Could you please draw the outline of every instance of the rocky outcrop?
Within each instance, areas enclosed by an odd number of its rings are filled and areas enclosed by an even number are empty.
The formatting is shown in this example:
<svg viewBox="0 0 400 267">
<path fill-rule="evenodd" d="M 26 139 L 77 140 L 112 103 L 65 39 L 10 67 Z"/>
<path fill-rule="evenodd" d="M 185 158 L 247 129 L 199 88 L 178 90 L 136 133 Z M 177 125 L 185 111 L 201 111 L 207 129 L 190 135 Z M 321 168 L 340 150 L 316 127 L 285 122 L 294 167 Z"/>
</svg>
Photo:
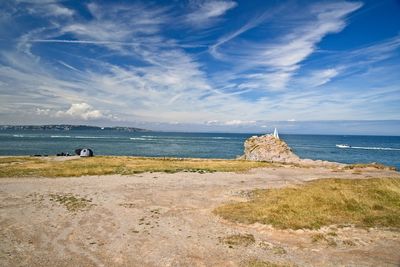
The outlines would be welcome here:
<svg viewBox="0 0 400 267">
<path fill-rule="evenodd" d="M 244 144 L 244 154 L 242 157 L 242 159 L 253 161 L 262 161 L 275 162 L 290 163 L 297 162 L 301 159 L 292 152 L 291 148 L 282 140 L 276 138 L 272 135 L 265 135 L 261 136 L 254 136 L 246 140 Z"/>
<path fill-rule="evenodd" d="M 319 160 L 304 159 L 300 159 L 283 140 L 276 138 L 272 135 L 268 134 L 269 135 L 254 136 L 246 140 L 244 144 L 244 155 L 240 159 L 248 160 L 253 161 L 261 161 L 282 163 L 299 164 L 305 165 L 324 166 L 338 166 L 343 164 L 338 163 Z"/>
</svg>

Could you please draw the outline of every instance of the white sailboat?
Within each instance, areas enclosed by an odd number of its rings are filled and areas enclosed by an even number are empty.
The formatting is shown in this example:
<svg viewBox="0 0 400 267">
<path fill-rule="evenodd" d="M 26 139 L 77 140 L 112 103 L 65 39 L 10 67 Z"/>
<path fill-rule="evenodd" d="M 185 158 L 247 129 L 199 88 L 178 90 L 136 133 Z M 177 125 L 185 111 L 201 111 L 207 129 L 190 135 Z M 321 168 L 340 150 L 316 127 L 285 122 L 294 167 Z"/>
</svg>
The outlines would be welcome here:
<svg viewBox="0 0 400 267">
<path fill-rule="evenodd" d="M 277 129 L 275 127 L 273 135 L 276 139 L 280 139 L 279 136 Z"/>
</svg>

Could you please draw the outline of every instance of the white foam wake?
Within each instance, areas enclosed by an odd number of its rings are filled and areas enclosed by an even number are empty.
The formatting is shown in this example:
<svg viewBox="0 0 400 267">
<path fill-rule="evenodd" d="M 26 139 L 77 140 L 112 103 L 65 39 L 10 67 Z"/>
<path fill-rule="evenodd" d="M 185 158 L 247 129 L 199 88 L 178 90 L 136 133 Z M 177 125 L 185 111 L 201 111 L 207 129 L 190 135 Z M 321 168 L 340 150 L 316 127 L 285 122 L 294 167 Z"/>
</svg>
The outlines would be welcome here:
<svg viewBox="0 0 400 267">
<path fill-rule="evenodd" d="M 52 135 L 49 137 L 54 138 L 65 138 L 82 139 L 120 139 L 120 137 L 106 136 L 78 136 L 60 135 Z"/>
<path fill-rule="evenodd" d="M 339 148 L 356 149 L 373 150 L 383 150 L 396 151 L 400 151 L 400 148 L 396 148 L 380 147 L 361 147 L 357 146 L 343 145 L 337 145 L 335 146 Z"/>
<path fill-rule="evenodd" d="M 133 140 L 148 140 L 150 139 L 136 137 L 134 137 L 136 138 L 132 137 L 128 139 Z"/>
<path fill-rule="evenodd" d="M 106 136 L 76 136 L 73 138 L 82 139 L 120 139 L 120 137 Z"/>
</svg>

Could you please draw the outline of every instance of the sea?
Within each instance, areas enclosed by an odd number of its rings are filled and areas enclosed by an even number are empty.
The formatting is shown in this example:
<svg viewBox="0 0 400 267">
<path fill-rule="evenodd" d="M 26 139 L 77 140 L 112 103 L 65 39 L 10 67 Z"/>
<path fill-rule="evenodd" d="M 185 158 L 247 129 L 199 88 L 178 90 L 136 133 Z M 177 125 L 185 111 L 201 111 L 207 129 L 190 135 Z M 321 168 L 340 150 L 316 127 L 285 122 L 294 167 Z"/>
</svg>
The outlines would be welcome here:
<svg viewBox="0 0 400 267">
<path fill-rule="evenodd" d="M 73 130 L 67 131 L 45 130 L 0 130 L 0 155 L 55 155 L 62 152 L 73 154 L 76 148 L 91 148 L 95 155 L 118 155 L 156 157 L 205 158 L 233 159 L 243 154 L 243 144 L 246 139 L 257 134 L 215 133 L 130 132 L 121 132 L 113 130 Z M 400 171 L 400 136 L 366 136 L 344 135 L 316 135 L 280 134 L 280 138 L 287 142 L 296 154 L 302 158 L 316 159 L 348 163 L 368 163 L 375 162 L 395 167 Z M 340 148 L 336 145 L 347 145 Z"/>
</svg>

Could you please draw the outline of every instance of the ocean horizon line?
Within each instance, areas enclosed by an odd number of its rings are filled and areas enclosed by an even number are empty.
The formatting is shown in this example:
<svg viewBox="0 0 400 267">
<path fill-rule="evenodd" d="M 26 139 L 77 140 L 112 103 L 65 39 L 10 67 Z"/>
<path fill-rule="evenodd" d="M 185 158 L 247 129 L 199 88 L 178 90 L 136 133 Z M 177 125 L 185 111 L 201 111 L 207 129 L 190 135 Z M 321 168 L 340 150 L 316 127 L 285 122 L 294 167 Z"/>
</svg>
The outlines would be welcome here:
<svg viewBox="0 0 400 267">
<path fill-rule="evenodd" d="M 277 128 L 280 134 L 289 135 L 327 135 L 360 136 L 383 136 L 387 137 L 394 136 L 400 136 L 400 120 L 326 120 L 313 121 L 265 121 L 247 125 L 243 124 L 239 125 L 214 125 L 182 123 L 174 124 L 162 123 L 155 125 L 151 123 L 140 123 L 133 125 L 126 126 L 116 125 L 117 126 L 91 123 L 85 124 L 80 123 L 32 124 L 13 124 L 0 123 L 0 130 L 26 130 L 24 129 L 17 129 L 23 127 L 33 130 L 57 130 L 61 131 L 64 130 L 55 128 L 65 128 L 65 130 L 82 130 L 86 127 L 90 130 L 97 128 L 100 130 L 108 131 L 113 130 L 117 131 L 144 132 L 179 133 L 208 134 L 245 134 L 252 135 L 267 134 L 273 132 L 274 128 Z M 82 129 L 68 129 L 70 128 L 84 128 Z"/>
</svg>

